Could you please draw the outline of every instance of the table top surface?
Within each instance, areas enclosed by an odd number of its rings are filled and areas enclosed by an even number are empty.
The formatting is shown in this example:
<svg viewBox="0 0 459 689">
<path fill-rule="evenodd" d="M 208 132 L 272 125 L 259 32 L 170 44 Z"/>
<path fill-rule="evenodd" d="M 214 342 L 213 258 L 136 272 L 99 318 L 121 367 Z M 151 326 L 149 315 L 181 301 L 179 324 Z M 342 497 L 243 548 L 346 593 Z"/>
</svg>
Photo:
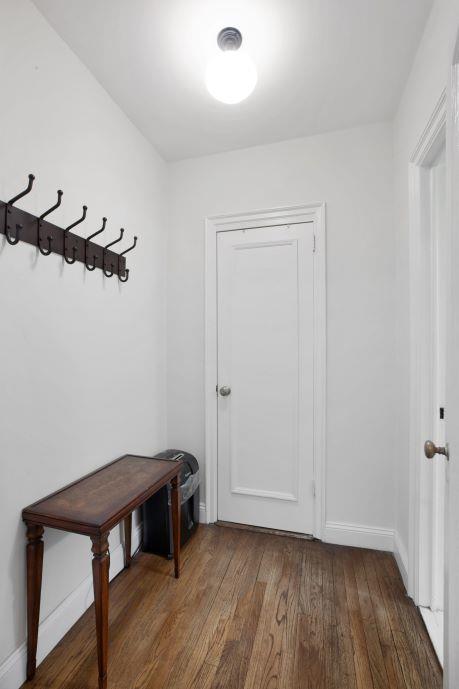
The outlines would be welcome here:
<svg viewBox="0 0 459 689">
<path fill-rule="evenodd" d="M 132 455 L 125 455 L 27 507 L 23 511 L 23 520 L 88 535 L 98 533 L 113 527 L 175 476 L 179 474 L 182 462 Z"/>
</svg>

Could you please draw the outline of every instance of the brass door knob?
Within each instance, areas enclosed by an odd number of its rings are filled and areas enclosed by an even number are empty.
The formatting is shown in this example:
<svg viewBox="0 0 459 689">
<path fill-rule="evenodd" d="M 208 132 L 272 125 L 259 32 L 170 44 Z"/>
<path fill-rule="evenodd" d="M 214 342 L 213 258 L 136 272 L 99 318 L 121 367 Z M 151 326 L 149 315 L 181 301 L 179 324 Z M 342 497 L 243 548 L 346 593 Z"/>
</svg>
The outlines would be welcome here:
<svg viewBox="0 0 459 689">
<path fill-rule="evenodd" d="M 449 456 L 448 445 L 444 447 L 439 447 L 435 445 L 432 441 L 429 440 L 425 442 L 424 447 L 425 456 L 429 459 L 432 459 L 436 454 L 443 455 L 449 460 Z"/>
</svg>

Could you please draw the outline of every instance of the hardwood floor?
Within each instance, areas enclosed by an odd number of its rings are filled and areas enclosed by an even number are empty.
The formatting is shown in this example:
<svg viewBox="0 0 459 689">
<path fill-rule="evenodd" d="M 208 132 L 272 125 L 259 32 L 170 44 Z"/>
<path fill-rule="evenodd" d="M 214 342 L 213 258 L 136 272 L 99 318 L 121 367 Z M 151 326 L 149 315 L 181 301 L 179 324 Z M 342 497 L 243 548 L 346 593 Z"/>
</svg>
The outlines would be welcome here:
<svg viewBox="0 0 459 689">
<path fill-rule="evenodd" d="M 181 580 L 174 580 L 172 563 L 142 552 L 110 585 L 109 689 L 441 689 L 443 677 L 418 611 L 405 593 L 394 559 L 390 554 L 214 526 L 201 527 L 192 542 L 184 548 Z M 97 687 L 97 666 L 93 610 L 92 606 L 38 668 L 36 678 L 23 686 L 29 689 L 92 689 Z"/>
</svg>

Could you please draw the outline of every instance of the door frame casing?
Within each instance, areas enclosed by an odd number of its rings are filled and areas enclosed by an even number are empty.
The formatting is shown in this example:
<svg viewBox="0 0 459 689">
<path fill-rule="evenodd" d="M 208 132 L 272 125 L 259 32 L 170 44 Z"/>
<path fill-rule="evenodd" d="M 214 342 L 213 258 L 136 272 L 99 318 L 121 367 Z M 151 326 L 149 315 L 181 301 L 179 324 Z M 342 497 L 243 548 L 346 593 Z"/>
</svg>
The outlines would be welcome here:
<svg viewBox="0 0 459 689">
<path fill-rule="evenodd" d="M 431 365 L 432 349 L 430 334 L 432 330 L 431 288 L 430 279 L 432 272 L 432 253 L 430 239 L 431 224 L 430 205 L 427 201 L 425 192 L 430 172 L 430 164 L 446 140 L 446 91 L 443 91 L 410 159 L 409 168 L 409 229 L 410 265 L 409 276 L 410 302 L 410 397 L 409 468 L 409 532 L 408 555 L 408 593 L 418 605 L 429 606 L 431 593 L 430 554 L 432 546 L 431 513 L 424 508 L 430 504 L 430 479 L 431 467 L 422 461 L 424 441 L 432 436 L 432 409 L 429 401 L 432 395 L 432 369 Z"/>
<path fill-rule="evenodd" d="M 314 362 L 313 366 L 314 386 L 314 416 L 313 425 L 314 441 L 313 446 L 315 499 L 314 512 L 314 536 L 321 539 L 325 523 L 326 503 L 326 312 L 326 264 L 325 203 L 292 206 L 234 214 L 207 217 L 205 221 L 205 449 L 206 453 L 205 464 L 206 523 L 214 523 L 217 519 L 218 474 L 217 469 L 218 447 L 217 439 L 218 425 L 216 383 L 217 379 L 217 236 L 219 232 L 246 229 L 270 227 L 295 223 L 314 223 L 315 244 L 313 285 L 314 293 Z"/>
<path fill-rule="evenodd" d="M 457 383 L 459 376 L 459 276 L 457 268 L 459 261 L 459 238 L 457 230 L 459 223 L 459 113 L 459 31 L 457 31 L 450 66 L 448 89 L 447 145 L 446 152 L 447 180 L 447 202 L 449 221 L 447 225 L 447 246 L 450 252 L 450 259 L 448 267 L 449 302 L 447 306 L 447 317 L 449 325 L 447 341 L 447 371 L 446 382 L 447 412 L 449 419 L 447 432 L 450 451 L 450 461 L 447 466 L 446 493 L 446 527 L 445 540 L 446 546 L 445 579 L 444 673 L 444 689 L 456 689 L 459 685 L 459 657 L 457 651 L 459 644 L 459 588 L 457 582 L 457 573 L 459 566 L 459 541 L 457 535 L 457 526 L 459 519 L 459 477 L 458 460 L 459 434 L 459 391 Z"/>
</svg>

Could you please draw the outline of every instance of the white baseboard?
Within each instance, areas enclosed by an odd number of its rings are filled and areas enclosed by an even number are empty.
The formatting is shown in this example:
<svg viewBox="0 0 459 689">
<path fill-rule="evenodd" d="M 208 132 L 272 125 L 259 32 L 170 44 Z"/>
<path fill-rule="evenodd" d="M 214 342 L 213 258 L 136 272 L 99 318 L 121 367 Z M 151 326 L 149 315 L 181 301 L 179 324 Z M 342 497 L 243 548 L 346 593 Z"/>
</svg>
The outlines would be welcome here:
<svg viewBox="0 0 459 689">
<path fill-rule="evenodd" d="M 408 557 L 406 548 L 397 531 L 394 531 L 394 546 L 393 550 L 395 559 L 396 561 L 406 590 L 408 590 Z"/>
<path fill-rule="evenodd" d="M 380 550 L 393 552 L 394 548 L 394 530 L 380 527 L 376 527 L 343 522 L 335 522 L 327 521 L 323 531 L 322 540 L 328 543 Z"/>
<path fill-rule="evenodd" d="M 350 523 L 327 521 L 323 531 L 322 540 L 327 543 L 357 547 L 368 548 L 393 552 L 394 550 L 394 530 L 385 528 L 368 526 Z M 199 517 L 200 523 L 207 523 L 206 510 L 206 505 L 202 501 L 200 504 Z"/>
<path fill-rule="evenodd" d="M 199 523 L 207 523 L 206 506 L 205 502 L 200 502 L 199 507 Z"/>
<path fill-rule="evenodd" d="M 37 654 L 37 665 L 45 658 L 67 632 L 90 606 L 93 601 L 92 577 L 87 577 L 48 617 L 40 623 Z M 26 680 L 26 646 L 25 642 L 0 665 L 0 689 L 18 689 Z M 120 543 L 110 554 L 110 579 L 114 578 L 124 567 L 124 547 Z M 132 538 L 132 553 L 138 548 L 141 538 L 141 524 L 133 529 Z"/>
</svg>

